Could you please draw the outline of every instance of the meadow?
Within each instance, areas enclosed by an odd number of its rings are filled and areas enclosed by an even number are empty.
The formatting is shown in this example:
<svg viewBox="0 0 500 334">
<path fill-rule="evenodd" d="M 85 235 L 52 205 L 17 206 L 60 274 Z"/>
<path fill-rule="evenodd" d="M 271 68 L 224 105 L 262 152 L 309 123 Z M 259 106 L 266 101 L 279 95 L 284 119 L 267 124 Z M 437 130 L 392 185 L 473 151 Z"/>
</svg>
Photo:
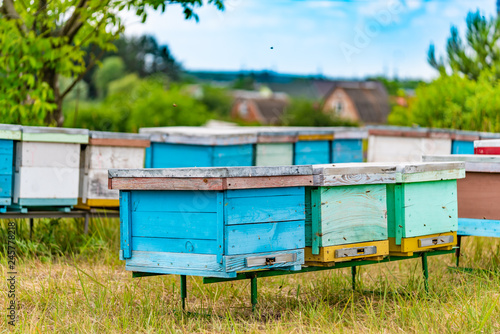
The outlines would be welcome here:
<svg viewBox="0 0 500 334">
<path fill-rule="evenodd" d="M 14 328 L 5 321 L 0 322 L 0 332 L 39 333 L 53 332 L 64 333 L 156 333 L 329 333 L 372 332 L 381 333 L 406 332 L 410 333 L 435 332 L 491 333 L 500 331 L 500 240 L 492 238 L 464 238 L 461 265 L 481 270 L 459 271 L 449 268 L 455 266 L 455 258 L 451 255 L 429 257 L 430 291 L 425 292 L 420 259 L 366 266 L 358 269 L 358 288 L 354 292 L 351 287 L 351 273 L 349 269 L 343 269 L 259 279 L 259 303 L 255 314 L 251 309 L 249 280 L 204 285 L 201 278 L 188 277 L 188 296 L 186 313 L 180 307 L 179 276 L 162 276 L 133 278 L 118 258 L 119 242 L 119 222 L 115 219 L 96 219 L 91 222 L 89 235 L 83 235 L 83 221 L 73 219 L 38 219 L 31 236 L 27 221 L 17 220 L 16 246 L 18 255 L 16 289 L 18 322 Z M 0 245 L 1 285 L 7 287 L 7 235 L 8 221 L 0 221 Z M 6 318 L 6 310 L 9 300 L 6 289 L 1 289 L 2 320 Z"/>
</svg>

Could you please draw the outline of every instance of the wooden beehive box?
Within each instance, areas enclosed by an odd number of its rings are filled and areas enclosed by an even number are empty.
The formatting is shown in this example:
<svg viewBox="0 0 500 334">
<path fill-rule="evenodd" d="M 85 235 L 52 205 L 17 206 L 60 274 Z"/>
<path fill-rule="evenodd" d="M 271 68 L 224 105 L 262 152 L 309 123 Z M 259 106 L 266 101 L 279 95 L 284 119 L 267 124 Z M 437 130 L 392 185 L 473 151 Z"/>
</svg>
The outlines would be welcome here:
<svg viewBox="0 0 500 334">
<path fill-rule="evenodd" d="M 294 148 L 294 165 L 319 164 L 331 163 L 331 144 L 334 137 L 333 132 L 333 128 L 325 128 L 304 127 L 300 128 L 292 128 L 298 131 L 298 136 Z"/>
<path fill-rule="evenodd" d="M 368 150 L 368 162 L 410 162 L 421 161 L 421 155 L 435 155 L 450 154 L 452 148 L 451 137 L 451 132 L 441 131 L 436 131 L 424 128 L 386 127 L 373 127 L 369 129 Z"/>
<path fill-rule="evenodd" d="M 77 204 L 78 198 L 79 174 L 81 144 L 87 144 L 89 139 L 88 130 L 80 129 L 37 127 L 30 127 L 22 126 L 22 140 L 16 143 L 15 164 L 15 174 L 13 208 L 24 210 L 27 207 L 62 207 L 67 208 Z"/>
<path fill-rule="evenodd" d="M 474 141 L 480 138 L 478 132 L 470 131 L 466 131 L 456 130 L 458 131 L 453 131 L 452 136 L 452 149 L 451 154 L 474 154 Z"/>
<path fill-rule="evenodd" d="M 474 147 L 474 154 L 481 155 L 500 155 L 500 139 L 489 139 L 487 140 L 478 140 L 474 141 L 473 145 Z"/>
<path fill-rule="evenodd" d="M 257 143 L 255 149 L 255 166 L 280 166 L 293 165 L 294 161 L 294 144 L 298 138 L 298 133 L 296 130 L 277 127 L 260 127 L 256 129 L 257 135 Z"/>
<path fill-rule="evenodd" d="M 445 156 L 423 156 L 424 161 L 460 161 L 465 162 L 466 178 L 458 180 L 458 235 L 470 236 L 500 237 L 500 208 L 498 204 L 500 197 L 500 156 L 496 155 L 450 155 Z"/>
<path fill-rule="evenodd" d="M 354 128 L 341 128 L 335 131 L 335 138 L 332 144 L 332 163 L 353 163 L 365 161 L 363 151 L 363 142 L 367 137 L 367 131 L 362 129 Z"/>
<path fill-rule="evenodd" d="M 403 256 L 430 249 L 449 249 L 456 244 L 456 237 L 458 213 L 457 206 L 457 180 L 465 177 L 464 163 L 458 162 L 424 162 L 422 163 L 413 163 L 399 164 L 397 172 L 397 183 L 388 185 L 387 190 L 388 224 L 389 231 L 390 251 L 391 255 L 399 255 Z"/>
<path fill-rule="evenodd" d="M 192 127 L 164 127 L 160 128 L 140 128 L 139 133 L 151 135 L 151 146 L 146 151 L 146 158 L 145 167 L 151 168 L 207 167 L 242 166 L 252 166 L 254 157 L 254 145 L 257 140 L 257 134 L 253 131 L 236 128 L 214 128 Z"/>
<path fill-rule="evenodd" d="M 312 168 L 308 166 L 284 166 L 280 167 L 247 167 L 117 170 L 109 170 L 109 187 L 120 191 L 121 239 L 121 258 L 126 260 L 126 268 L 130 271 L 215 277 L 235 277 L 237 272 L 251 270 L 275 268 L 298 270 L 304 262 L 305 210 L 304 187 L 313 184 Z"/>
<path fill-rule="evenodd" d="M 108 189 L 108 169 L 125 168 L 129 168 L 136 169 L 144 167 L 145 149 L 150 146 L 149 136 L 136 134 L 93 131 L 90 131 L 89 145 L 82 145 L 80 164 L 80 173 L 79 200 L 78 207 L 84 208 L 99 207 L 119 207 L 119 194 L 118 190 L 112 190 Z"/>
<path fill-rule="evenodd" d="M 7 207 L 12 204 L 13 188 L 14 164 L 13 166 L 14 158 L 14 145 L 15 141 L 19 141 L 21 138 L 21 126 L 15 125 L 0 124 L 0 212 L 5 212 Z"/>
<path fill-rule="evenodd" d="M 305 260 L 307 265 L 331 266 L 336 262 L 350 261 L 355 259 L 380 258 L 389 254 L 389 244 L 388 237 L 386 185 L 396 183 L 396 168 L 394 164 L 345 163 L 339 164 L 313 166 L 314 178 L 314 187 L 306 187 L 306 239 Z"/>
</svg>

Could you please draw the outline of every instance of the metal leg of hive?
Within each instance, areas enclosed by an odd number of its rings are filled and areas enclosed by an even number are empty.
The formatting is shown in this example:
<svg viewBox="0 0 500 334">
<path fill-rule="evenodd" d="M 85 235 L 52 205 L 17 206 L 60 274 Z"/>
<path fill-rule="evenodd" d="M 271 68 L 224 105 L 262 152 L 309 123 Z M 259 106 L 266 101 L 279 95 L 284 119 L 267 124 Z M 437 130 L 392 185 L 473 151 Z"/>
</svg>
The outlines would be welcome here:
<svg viewBox="0 0 500 334">
<path fill-rule="evenodd" d="M 34 218 L 29 218 L 30 232 L 30 241 L 32 238 L 34 226 Z"/>
<path fill-rule="evenodd" d="M 180 288 L 181 298 L 182 310 L 184 311 L 186 306 L 187 290 L 187 279 L 186 275 L 181 275 L 180 278 L 180 283 L 181 287 Z"/>
<path fill-rule="evenodd" d="M 356 289 L 356 266 L 352 266 L 351 268 L 352 280 L 352 290 L 355 291 Z"/>
<path fill-rule="evenodd" d="M 87 214 L 89 213 L 85 214 L 84 221 L 84 234 L 86 235 L 88 234 L 89 226 L 89 214 Z"/>
<path fill-rule="evenodd" d="M 462 236 L 458 235 L 457 238 L 457 248 L 455 252 L 456 258 L 456 267 L 459 267 L 460 256 L 461 246 L 461 242 Z"/>
<path fill-rule="evenodd" d="M 251 282 L 251 296 L 252 312 L 254 312 L 256 308 L 257 302 L 258 294 L 257 277 L 255 276 L 253 276 L 250 278 Z"/>
<path fill-rule="evenodd" d="M 429 290 L 428 277 L 429 279 L 428 265 L 427 256 L 427 252 L 423 252 L 421 255 L 422 259 L 422 267 L 424 278 L 424 284 L 426 292 L 430 291 Z"/>
</svg>

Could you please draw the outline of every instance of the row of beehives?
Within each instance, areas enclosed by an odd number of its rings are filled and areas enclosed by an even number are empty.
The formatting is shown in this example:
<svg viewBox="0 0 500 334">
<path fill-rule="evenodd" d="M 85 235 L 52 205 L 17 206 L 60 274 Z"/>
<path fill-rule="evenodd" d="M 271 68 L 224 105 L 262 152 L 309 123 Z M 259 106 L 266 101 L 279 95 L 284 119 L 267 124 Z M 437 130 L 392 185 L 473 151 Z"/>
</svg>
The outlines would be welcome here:
<svg viewBox="0 0 500 334">
<path fill-rule="evenodd" d="M 109 170 L 109 184 L 112 189 L 120 190 L 121 238 L 121 258 L 126 260 L 126 270 L 140 272 L 225 277 L 235 277 L 237 272 L 273 268 L 298 270 L 303 266 L 331 266 L 338 262 L 365 259 L 380 259 L 388 255 L 405 256 L 432 249 L 450 249 L 456 244 L 457 218 L 457 180 L 465 176 L 464 164 L 460 162 L 441 163 L 385 164 L 364 163 L 270 167 L 184 168 L 174 169 Z"/>
<path fill-rule="evenodd" d="M 146 155 L 146 167 L 161 168 L 235 166 L 269 166 L 353 162 L 403 162 L 420 161 L 422 155 L 451 154 L 474 154 L 473 142 L 482 138 L 500 138 L 500 134 L 456 130 L 381 126 L 362 128 L 318 128 L 304 127 L 300 128 L 284 127 L 243 127 L 221 128 L 182 127 L 144 128 L 139 131 L 151 136 L 152 144 Z M 368 138 L 367 145 L 362 144 Z"/>
<path fill-rule="evenodd" d="M 381 127 L 364 129 L 354 128 L 287 128 L 249 127 L 218 129 L 192 127 L 141 128 L 142 135 L 90 131 L 79 129 L 64 129 L 37 127 L 26 127 L 2 125 L 0 129 L 0 142 L 2 153 L 0 181 L 0 205 L 4 211 L 7 206 L 13 210 L 23 210 L 28 207 L 45 208 L 67 208 L 79 203 L 80 207 L 118 207 L 118 192 L 107 189 L 106 171 L 110 168 L 142 168 L 144 164 L 148 168 L 239 166 L 261 166 L 353 162 L 363 162 L 363 139 L 369 138 L 368 161 L 419 161 L 422 154 L 440 154 L 449 153 L 451 147 L 458 153 L 464 150 L 470 153 L 471 140 L 495 135 L 452 131 L 387 127 Z"/>
<path fill-rule="evenodd" d="M 29 208 L 69 210 L 73 206 L 87 207 L 94 206 L 110 206 L 117 207 L 119 204 L 117 191 L 108 190 L 107 181 L 108 168 L 143 168 L 145 148 L 151 145 L 148 136 L 133 134 L 126 134 L 90 131 L 82 129 L 31 127 L 12 125 L 0 125 L 0 212 L 11 211 L 25 211 Z"/>
</svg>

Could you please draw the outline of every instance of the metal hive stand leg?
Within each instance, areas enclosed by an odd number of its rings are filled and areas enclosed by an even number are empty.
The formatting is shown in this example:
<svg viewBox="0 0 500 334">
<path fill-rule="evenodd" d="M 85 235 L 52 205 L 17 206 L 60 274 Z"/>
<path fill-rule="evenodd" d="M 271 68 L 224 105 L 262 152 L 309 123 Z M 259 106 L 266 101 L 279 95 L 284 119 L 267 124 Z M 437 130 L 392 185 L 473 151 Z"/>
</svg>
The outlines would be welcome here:
<svg viewBox="0 0 500 334">
<path fill-rule="evenodd" d="M 429 292 L 429 286 L 428 282 L 429 274 L 428 269 L 427 252 L 423 252 L 421 255 L 422 261 L 422 267 L 424 278 L 424 283 L 426 292 Z"/>
<path fill-rule="evenodd" d="M 457 238 L 457 248 L 455 252 L 456 260 L 456 267 L 459 267 L 460 258 L 461 254 L 460 255 L 461 247 L 462 236 L 458 235 Z"/>
<path fill-rule="evenodd" d="M 180 278 L 180 283 L 181 287 L 180 288 L 181 298 L 182 310 L 185 311 L 187 294 L 187 279 L 186 275 L 181 275 Z"/>
<path fill-rule="evenodd" d="M 357 270 L 356 266 L 352 266 L 351 268 L 352 282 L 352 290 L 355 291 L 356 289 L 356 274 Z"/>
<path fill-rule="evenodd" d="M 251 296 L 252 312 L 255 312 L 256 307 L 257 303 L 258 294 L 257 277 L 258 276 L 254 275 L 250 278 L 251 282 Z"/>
</svg>

